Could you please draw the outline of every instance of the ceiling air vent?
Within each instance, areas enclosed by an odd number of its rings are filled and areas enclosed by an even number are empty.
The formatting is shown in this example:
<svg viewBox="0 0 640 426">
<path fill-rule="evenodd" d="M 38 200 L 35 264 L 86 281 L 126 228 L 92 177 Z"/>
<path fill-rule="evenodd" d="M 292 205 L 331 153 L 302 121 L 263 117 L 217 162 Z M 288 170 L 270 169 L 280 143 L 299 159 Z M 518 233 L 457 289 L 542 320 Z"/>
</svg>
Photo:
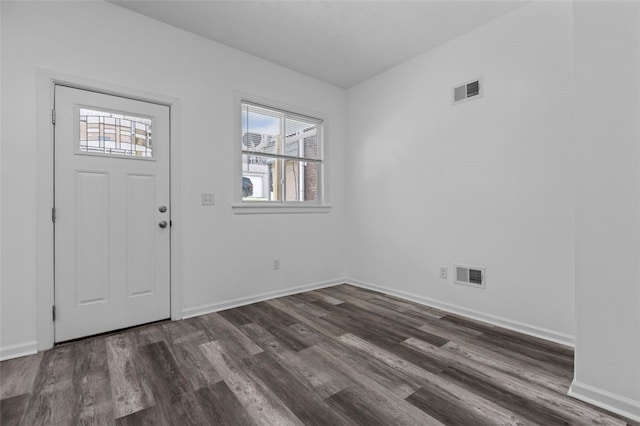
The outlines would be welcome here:
<svg viewBox="0 0 640 426">
<path fill-rule="evenodd" d="M 485 268 L 461 265 L 455 265 L 455 283 L 480 288 L 486 288 L 485 275 Z"/>
<path fill-rule="evenodd" d="M 480 97 L 481 95 L 481 84 L 480 80 L 475 80 L 454 88 L 453 89 L 453 104 L 455 104 L 475 98 Z"/>
</svg>

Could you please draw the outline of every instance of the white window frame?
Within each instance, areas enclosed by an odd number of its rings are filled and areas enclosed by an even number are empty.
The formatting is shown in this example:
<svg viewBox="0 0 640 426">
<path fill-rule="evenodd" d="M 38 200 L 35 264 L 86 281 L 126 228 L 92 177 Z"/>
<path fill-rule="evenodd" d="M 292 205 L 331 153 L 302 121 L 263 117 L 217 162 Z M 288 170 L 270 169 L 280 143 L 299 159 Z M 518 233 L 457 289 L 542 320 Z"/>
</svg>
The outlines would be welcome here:
<svg viewBox="0 0 640 426">
<path fill-rule="evenodd" d="M 235 129 L 233 142 L 235 157 L 233 192 L 234 196 L 232 207 L 234 214 L 259 214 L 282 213 L 327 213 L 331 207 L 327 202 L 327 127 L 327 117 L 322 114 L 282 103 L 237 92 L 234 103 Z M 242 159 L 243 151 L 239 142 L 242 140 L 242 103 L 246 103 L 284 113 L 289 117 L 315 121 L 319 122 L 318 153 L 319 161 L 317 201 L 280 201 L 242 200 Z"/>
</svg>

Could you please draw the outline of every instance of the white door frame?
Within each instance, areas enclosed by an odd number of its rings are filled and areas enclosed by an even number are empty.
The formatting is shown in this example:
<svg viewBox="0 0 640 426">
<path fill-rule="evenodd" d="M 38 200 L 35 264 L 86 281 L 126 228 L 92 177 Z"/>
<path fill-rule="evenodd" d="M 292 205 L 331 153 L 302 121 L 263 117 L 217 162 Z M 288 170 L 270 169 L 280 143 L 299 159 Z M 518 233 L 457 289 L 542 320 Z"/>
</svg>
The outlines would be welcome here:
<svg viewBox="0 0 640 426">
<path fill-rule="evenodd" d="M 52 111 L 54 107 L 54 88 L 56 84 L 164 105 L 170 107 L 170 183 L 171 217 L 173 224 L 171 231 L 171 320 L 178 320 L 182 318 L 182 253 L 181 162 L 179 135 L 180 100 L 177 98 L 132 88 L 45 69 L 37 69 L 37 105 L 36 120 L 37 124 L 36 161 L 37 174 L 36 183 L 37 204 L 36 219 L 36 310 L 36 335 L 38 350 L 50 349 L 54 343 L 54 325 L 52 317 L 52 307 L 54 303 L 54 242 L 51 210 L 54 200 L 54 128 L 52 122 Z"/>
</svg>

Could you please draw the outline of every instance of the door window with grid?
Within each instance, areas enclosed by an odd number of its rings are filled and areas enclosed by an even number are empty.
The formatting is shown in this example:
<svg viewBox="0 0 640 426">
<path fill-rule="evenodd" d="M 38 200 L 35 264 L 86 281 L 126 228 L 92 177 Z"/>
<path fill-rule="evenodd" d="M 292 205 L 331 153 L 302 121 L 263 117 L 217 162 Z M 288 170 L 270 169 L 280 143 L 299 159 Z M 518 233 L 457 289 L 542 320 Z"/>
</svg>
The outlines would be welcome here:
<svg viewBox="0 0 640 426">
<path fill-rule="evenodd" d="M 265 106 L 243 101 L 241 105 L 242 130 L 241 135 L 242 169 L 242 200 L 249 202 L 292 203 L 311 203 L 320 204 L 322 200 L 322 170 L 323 166 L 322 147 L 322 120 L 301 115 Z"/>
</svg>

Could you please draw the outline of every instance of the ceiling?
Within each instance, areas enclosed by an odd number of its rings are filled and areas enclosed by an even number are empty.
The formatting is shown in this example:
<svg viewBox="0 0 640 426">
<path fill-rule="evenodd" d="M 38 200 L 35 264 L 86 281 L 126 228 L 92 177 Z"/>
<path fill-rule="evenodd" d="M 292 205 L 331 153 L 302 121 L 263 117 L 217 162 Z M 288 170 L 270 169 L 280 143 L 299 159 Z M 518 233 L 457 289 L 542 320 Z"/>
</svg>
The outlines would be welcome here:
<svg viewBox="0 0 640 426">
<path fill-rule="evenodd" d="M 451 0 L 429 1 L 282 1 L 223 1 L 111 0 L 112 3 L 273 62 L 343 88 L 348 88 L 359 83 L 436 46 L 478 27 L 523 5 L 524 1 L 461 1 Z"/>
</svg>

